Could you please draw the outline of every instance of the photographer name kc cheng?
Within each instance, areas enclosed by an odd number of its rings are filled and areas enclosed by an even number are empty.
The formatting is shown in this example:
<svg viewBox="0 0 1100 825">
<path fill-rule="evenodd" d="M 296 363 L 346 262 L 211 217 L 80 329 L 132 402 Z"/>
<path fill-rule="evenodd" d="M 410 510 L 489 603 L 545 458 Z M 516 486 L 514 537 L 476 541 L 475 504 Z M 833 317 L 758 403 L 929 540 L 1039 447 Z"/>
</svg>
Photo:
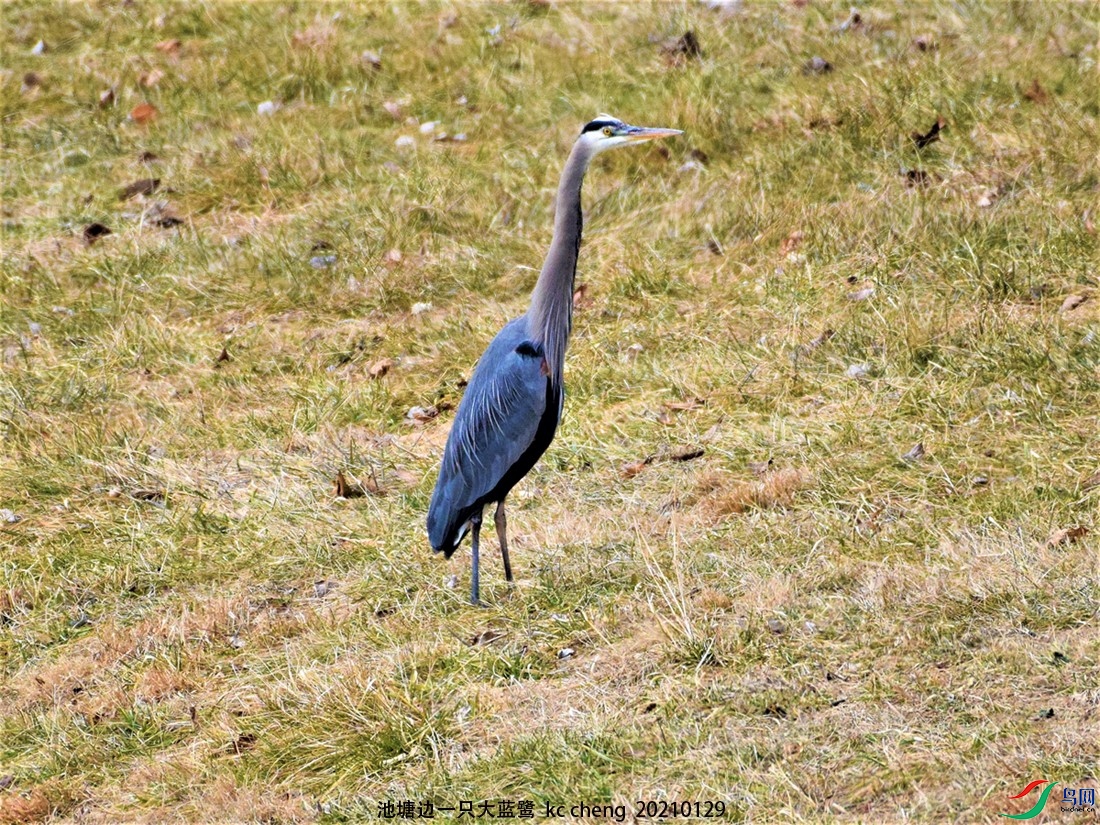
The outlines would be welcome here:
<svg viewBox="0 0 1100 825">
<path fill-rule="evenodd" d="M 597 804 L 591 805 L 582 803 L 568 807 L 564 805 L 553 805 L 546 803 L 545 817 L 563 817 L 567 815 L 574 818 L 591 819 L 606 819 L 620 823 L 625 822 L 627 815 L 627 805 L 601 805 Z"/>
</svg>

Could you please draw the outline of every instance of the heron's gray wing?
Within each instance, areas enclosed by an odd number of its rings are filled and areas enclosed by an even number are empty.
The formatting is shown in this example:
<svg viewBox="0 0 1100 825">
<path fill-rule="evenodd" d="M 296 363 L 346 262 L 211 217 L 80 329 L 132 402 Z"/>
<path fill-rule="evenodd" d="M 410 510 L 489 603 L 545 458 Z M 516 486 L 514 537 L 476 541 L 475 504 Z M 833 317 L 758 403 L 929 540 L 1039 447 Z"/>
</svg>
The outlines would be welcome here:
<svg viewBox="0 0 1100 825">
<path fill-rule="evenodd" d="M 429 536 L 434 549 L 450 552 L 462 537 L 462 529 L 473 513 L 510 476 L 539 436 L 540 424 L 547 410 L 549 387 L 542 354 L 526 340 L 526 326 L 522 318 L 508 324 L 494 339 L 477 364 L 460 405 L 446 446 L 440 474 L 433 495 L 428 518 Z"/>
</svg>

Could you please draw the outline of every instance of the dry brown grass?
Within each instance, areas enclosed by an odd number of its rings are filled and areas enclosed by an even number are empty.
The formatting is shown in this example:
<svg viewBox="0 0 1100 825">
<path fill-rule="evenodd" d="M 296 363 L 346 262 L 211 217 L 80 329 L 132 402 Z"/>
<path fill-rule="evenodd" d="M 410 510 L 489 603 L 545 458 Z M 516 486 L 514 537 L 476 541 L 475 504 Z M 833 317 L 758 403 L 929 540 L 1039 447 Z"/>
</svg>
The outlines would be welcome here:
<svg viewBox="0 0 1100 825">
<path fill-rule="evenodd" d="M 366 822 L 384 800 L 522 799 L 550 802 L 722 799 L 737 821 L 993 822 L 1032 777 L 1088 787 L 1097 765 L 1098 616 L 1100 313 L 1095 263 L 1096 6 L 1081 4 L 878 4 L 845 30 L 848 4 L 750 4 L 733 14 L 698 4 L 378 6 L 3 5 L 3 254 L 0 285 L 0 506 L 21 520 L 0 523 L 0 822 Z M 549 237 L 557 171 L 579 124 L 600 110 L 687 131 L 675 144 L 600 157 L 586 182 L 586 227 L 563 425 L 554 446 L 509 500 L 516 589 L 503 583 L 491 530 L 485 538 L 483 612 L 464 605 L 468 554 L 444 564 L 425 547 L 423 514 L 462 385 L 491 334 L 523 309 Z M 702 58 L 661 52 L 690 28 L 700 38 Z M 119 201 L 119 190 L 147 176 L 163 179 L 159 192 Z M 942 116 L 943 138 L 918 152 L 911 141 Z M 337 474 L 377 492 L 334 498 Z M 145 126 L 126 117 L 143 100 L 160 110 Z M 90 247 L 81 236 L 93 220 L 113 230 Z M 801 71 L 815 54 L 834 64 L 827 75 Z M 467 141 L 435 141 L 419 128 L 436 126 Z M 409 408 L 436 406 L 438 417 L 410 423 Z M 184 222 L 169 229 L 152 223 L 165 208 Z"/>
<path fill-rule="evenodd" d="M 713 476 L 701 480 L 700 489 L 704 494 L 699 504 L 709 518 L 717 520 L 730 515 L 741 514 L 751 509 L 783 508 L 791 504 L 799 492 L 807 485 L 806 474 L 802 469 L 785 468 L 765 473 L 762 479 L 753 481 L 737 481 L 727 486 Z"/>
</svg>

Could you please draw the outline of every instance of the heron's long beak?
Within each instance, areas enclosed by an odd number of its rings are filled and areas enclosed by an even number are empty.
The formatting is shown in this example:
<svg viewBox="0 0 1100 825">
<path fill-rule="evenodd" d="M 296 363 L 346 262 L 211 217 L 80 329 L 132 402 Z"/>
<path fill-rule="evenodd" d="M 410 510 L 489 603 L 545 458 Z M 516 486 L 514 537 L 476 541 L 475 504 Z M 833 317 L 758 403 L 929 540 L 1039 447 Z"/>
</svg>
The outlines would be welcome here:
<svg viewBox="0 0 1100 825">
<path fill-rule="evenodd" d="M 638 142 L 673 136 L 683 134 L 682 130 L 663 128 L 654 128 L 630 126 L 623 134 L 628 140 Z"/>
</svg>

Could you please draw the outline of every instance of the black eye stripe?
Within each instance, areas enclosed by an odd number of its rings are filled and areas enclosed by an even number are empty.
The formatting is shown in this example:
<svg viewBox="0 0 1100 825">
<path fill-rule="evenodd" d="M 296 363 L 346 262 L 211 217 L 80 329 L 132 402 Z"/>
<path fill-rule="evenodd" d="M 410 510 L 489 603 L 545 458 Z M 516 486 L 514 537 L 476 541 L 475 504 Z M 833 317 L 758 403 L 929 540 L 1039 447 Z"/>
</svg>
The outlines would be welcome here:
<svg viewBox="0 0 1100 825">
<path fill-rule="evenodd" d="M 608 126 L 617 127 L 619 124 L 615 121 L 604 119 L 597 119 L 590 122 L 583 127 L 581 134 L 582 134 L 601 129 Z"/>
</svg>

